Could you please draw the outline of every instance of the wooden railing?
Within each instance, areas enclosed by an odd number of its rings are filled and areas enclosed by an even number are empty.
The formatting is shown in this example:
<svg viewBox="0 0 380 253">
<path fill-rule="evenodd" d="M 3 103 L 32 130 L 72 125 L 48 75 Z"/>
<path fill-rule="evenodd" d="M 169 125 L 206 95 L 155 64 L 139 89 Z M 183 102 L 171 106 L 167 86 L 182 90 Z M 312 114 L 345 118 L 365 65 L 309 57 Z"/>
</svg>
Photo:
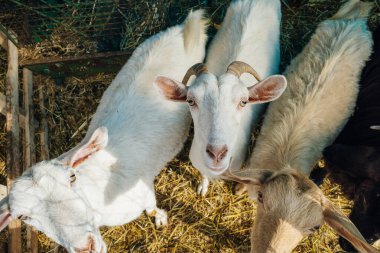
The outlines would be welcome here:
<svg viewBox="0 0 380 253">
<path fill-rule="evenodd" d="M 39 124 L 34 120 L 33 91 L 33 72 L 26 68 L 22 68 L 23 102 L 24 108 L 19 108 L 19 72 L 18 49 L 16 46 L 4 33 L 0 32 L 0 46 L 7 51 L 7 59 L 6 94 L 0 93 L 0 113 L 6 115 L 7 147 L 7 185 L 9 189 L 13 182 L 24 170 L 32 165 L 36 162 L 35 131 Z M 26 249 L 22 250 L 21 224 L 21 220 L 14 220 L 9 226 L 8 252 L 13 253 L 19 253 L 23 252 L 38 253 L 38 233 L 31 227 L 27 227 L 26 240 Z M 48 159 L 48 134 L 46 124 L 46 119 L 42 118 L 40 136 L 41 155 L 41 159 Z M 41 102 L 40 103 L 41 109 L 44 113 L 44 96 L 43 89 L 39 89 Z M 0 185 L 0 199 L 7 195 L 7 187 Z M 20 127 L 24 130 L 24 141 L 20 143 Z M 21 157 L 21 153 L 20 144 L 23 151 L 24 157 Z"/>
</svg>

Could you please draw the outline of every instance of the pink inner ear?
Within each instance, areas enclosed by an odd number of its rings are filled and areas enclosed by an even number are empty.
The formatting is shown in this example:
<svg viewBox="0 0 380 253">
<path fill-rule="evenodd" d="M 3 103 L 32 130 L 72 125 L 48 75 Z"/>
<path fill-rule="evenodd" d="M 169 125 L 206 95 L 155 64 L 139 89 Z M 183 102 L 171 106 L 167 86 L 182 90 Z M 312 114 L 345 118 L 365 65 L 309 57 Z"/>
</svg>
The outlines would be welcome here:
<svg viewBox="0 0 380 253">
<path fill-rule="evenodd" d="M 92 135 L 89 141 L 78 149 L 73 153 L 69 160 L 68 165 L 74 168 L 81 164 L 83 162 L 90 156 L 106 146 L 108 142 L 108 133 L 107 128 L 103 127 L 98 127 Z"/>
<path fill-rule="evenodd" d="M 249 102 L 263 103 L 272 101 L 276 99 L 282 94 L 286 87 L 286 82 L 283 77 L 279 76 L 271 76 L 259 83 L 249 88 Z"/>
<path fill-rule="evenodd" d="M 155 81 L 155 83 L 157 86 L 167 99 L 177 101 L 185 101 L 186 99 L 186 86 L 181 83 L 175 81 L 165 77 L 157 77 Z"/>
<path fill-rule="evenodd" d="M 81 164 L 83 162 L 91 155 L 96 152 L 100 150 L 100 148 L 98 144 L 96 144 L 96 140 L 95 140 L 88 144 L 86 144 L 86 146 L 80 149 L 75 153 L 70 161 L 70 166 L 74 168 Z"/>
</svg>

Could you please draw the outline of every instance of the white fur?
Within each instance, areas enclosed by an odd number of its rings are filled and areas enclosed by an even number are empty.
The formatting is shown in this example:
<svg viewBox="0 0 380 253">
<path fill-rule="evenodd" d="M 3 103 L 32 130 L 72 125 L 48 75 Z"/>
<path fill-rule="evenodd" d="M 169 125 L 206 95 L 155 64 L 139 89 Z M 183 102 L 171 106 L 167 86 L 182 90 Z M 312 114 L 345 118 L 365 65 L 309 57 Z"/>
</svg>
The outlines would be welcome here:
<svg viewBox="0 0 380 253">
<path fill-rule="evenodd" d="M 166 75 L 176 79 L 181 78 L 190 66 L 204 59 L 206 36 L 202 11 L 190 12 L 185 24 L 173 27 L 152 37 L 139 46 L 105 92 L 90 125 L 86 136 L 80 144 L 58 158 L 37 164 L 25 172 L 15 183 L 10 192 L 9 201 L 12 217 L 23 215 L 30 217 L 24 222 L 31 224 L 65 247 L 70 252 L 75 252 L 75 248 L 84 248 L 89 235 L 95 238 L 95 252 L 106 252 L 106 248 L 98 230 L 98 226 L 111 226 L 124 224 L 135 219 L 145 210 L 156 215 L 156 225 L 163 225 L 167 223 L 166 212 L 157 208 L 153 180 L 163 167 L 180 151 L 187 136 L 191 119 L 187 105 L 168 101 L 158 94 L 153 85 L 156 75 Z M 108 141 L 108 145 L 94 153 L 74 169 L 65 163 L 81 151 L 81 147 L 85 147 L 97 128 L 98 137 L 101 146 Z M 69 177 L 73 172 L 77 179 L 70 185 Z M 108 136 L 106 131 L 101 126 L 108 128 Z"/>
<path fill-rule="evenodd" d="M 206 182 L 208 177 L 219 177 L 229 165 L 230 159 L 232 171 L 240 169 L 246 158 L 251 137 L 252 128 L 257 124 L 265 108 L 265 104 L 249 104 L 240 110 L 238 106 L 241 99 L 248 96 L 248 87 L 258 83 L 251 75 L 245 74 L 239 79 L 233 75 L 226 73 L 227 66 L 232 62 L 238 60 L 247 63 L 253 67 L 263 79 L 278 72 L 280 58 L 279 39 L 281 13 L 279 0 L 243 0 L 232 2 L 227 12 L 221 28 L 213 40 L 208 53 L 206 64 L 210 73 L 200 75 L 189 88 L 187 97 L 193 97 L 198 104 L 197 108 L 191 111 L 194 123 L 194 137 L 190 152 L 190 159 L 193 165 L 204 175 Z M 206 153 L 206 146 L 209 144 L 218 146 L 227 145 L 228 153 L 216 170 L 209 169 L 213 166 L 211 160 Z M 203 181 L 199 190 L 204 195 L 207 189 L 202 189 L 208 184 Z"/>
</svg>

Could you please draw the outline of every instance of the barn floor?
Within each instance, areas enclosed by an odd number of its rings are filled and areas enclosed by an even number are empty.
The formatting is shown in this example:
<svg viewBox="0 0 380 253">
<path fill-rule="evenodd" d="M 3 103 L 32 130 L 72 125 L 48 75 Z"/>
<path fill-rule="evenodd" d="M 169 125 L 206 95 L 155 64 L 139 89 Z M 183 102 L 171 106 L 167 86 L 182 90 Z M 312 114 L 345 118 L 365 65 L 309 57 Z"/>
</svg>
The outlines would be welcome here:
<svg viewBox="0 0 380 253">
<path fill-rule="evenodd" d="M 169 225 L 159 229 L 155 228 L 153 218 L 149 217 L 144 213 L 135 221 L 123 226 L 102 229 L 102 234 L 108 246 L 108 252 L 112 253 L 129 252 L 178 252 L 220 253 L 249 252 L 250 246 L 250 228 L 254 221 L 256 204 L 248 199 L 246 195 L 236 197 L 233 193 L 234 183 L 221 181 L 212 182 L 206 197 L 196 195 L 196 188 L 200 180 L 200 175 L 191 165 L 187 157 L 190 144 L 189 139 L 183 151 L 171 162 L 162 171 L 156 180 L 157 199 L 159 207 L 168 211 Z M 72 77 L 66 78 L 63 85 L 57 86 L 51 79 L 40 76 L 35 77 L 35 103 L 37 104 L 38 87 L 46 89 L 47 96 L 46 107 L 48 115 L 50 142 L 50 156 L 55 157 L 68 150 L 81 140 L 104 91 L 113 79 L 114 75 L 100 74 L 84 79 Z M 317 24 L 334 13 L 340 5 L 341 1 L 323 0 L 297 1 L 283 0 L 283 17 L 281 41 L 282 51 L 282 70 L 288 64 L 290 60 L 301 50 L 312 34 Z M 337 235 L 324 225 L 320 230 L 305 239 L 293 252 L 337 252 L 341 251 L 337 241 Z M 343 197 L 340 186 L 333 184 L 327 177 L 322 186 L 324 192 L 335 204 L 348 214 L 352 203 Z M 6 152 L 5 117 L 0 116 L 0 183 L 5 183 L 6 174 L 5 170 Z M 216 1 L 220 5 L 209 12 L 214 24 L 218 25 L 229 1 Z M 0 91 L 4 93 L 5 69 L 5 51 L 0 51 Z M 55 244 L 40 233 L 40 252 L 52 252 Z M 371 30 L 380 19 L 380 1 L 376 0 L 376 7 L 369 20 Z M 6 252 L 7 232 L 1 232 L 0 237 L 0 252 Z M 37 120 L 40 114 L 37 110 L 36 114 Z M 30 48 L 23 50 L 30 53 Z M 59 252 L 66 252 L 62 248 Z"/>
</svg>

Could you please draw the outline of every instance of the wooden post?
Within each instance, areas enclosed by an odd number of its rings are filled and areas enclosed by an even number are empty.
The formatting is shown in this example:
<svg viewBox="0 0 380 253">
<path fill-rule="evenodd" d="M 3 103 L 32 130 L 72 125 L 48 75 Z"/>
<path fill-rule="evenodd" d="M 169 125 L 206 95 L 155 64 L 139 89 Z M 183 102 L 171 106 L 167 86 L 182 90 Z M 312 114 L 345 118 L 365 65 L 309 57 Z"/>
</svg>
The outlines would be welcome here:
<svg viewBox="0 0 380 253">
<path fill-rule="evenodd" d="M 8 39 L 8 66 L 6 80 L 7 78 L 6 87 L 6 107 L 7 111 L 6 118 L 7 144 L 8 153 L 7 154 L 7 171 L 8 177 L 7 181 L 8 187 L 10 187 L 14 179 L 23 173 L 20 162 L 20 143 L 19 115 L 19 87 L 18 64 L 18 48 Z M 14 220 L 9 226 L 9 246 L 8 253 L 21 253 L 21 220 Z"/>
<path fill-rule="evenodd" d="M 34 120 L 33 97 L 33 73 L 29 70 L 27 68 L 23 68 L 23 83 L 24 101 L 25 117 L 24 130 L 25 134 L 24 153 L 24 170 L 32 166 L 36 161 L 35 148 L 34 135 L 35 137 Z M 30 253 L 38 253 L 38 234 L 36 230 L 29 226 L 27 228 L 27 236 L 26 251 Z"/>
<path fill-rule="evenodd" d="M 6 51 L 8 48 L 8 39 L 6 35 L 4 33 L 0 31 L 0 46 L 4 48 Z"/>
<path fill-rule="evenodd" d="M 48 136 L 48 126 L 46 118 L 46 114 L 45 103 L 44 104 L 45 97 L 44 93 L 45 89 L 42 85 L 39 89 L 39 102 L 41 114 L 41 120 L 40 124 L 41 128 L 40 138 L 41 154 L 41 160 L 48 160 L 49 158 Z M 54 242 L 55 247 L 54 248 L 53 253 L 58 253 L 59 251 L 59 245 L 55 243 Z"/>
<path fill-rule="evenodd" d="M 45 98 L 44 93 L 44 87 L 40 87 L 39 90 L 39 100 L 41 115 L 41 131 L 40 135 L 41 155 L 41 160 L 48 160 L 49 158 L 48 136 L 48 126 L 46 118 L 46 111 L 44 101 Z"/>
</svg>

